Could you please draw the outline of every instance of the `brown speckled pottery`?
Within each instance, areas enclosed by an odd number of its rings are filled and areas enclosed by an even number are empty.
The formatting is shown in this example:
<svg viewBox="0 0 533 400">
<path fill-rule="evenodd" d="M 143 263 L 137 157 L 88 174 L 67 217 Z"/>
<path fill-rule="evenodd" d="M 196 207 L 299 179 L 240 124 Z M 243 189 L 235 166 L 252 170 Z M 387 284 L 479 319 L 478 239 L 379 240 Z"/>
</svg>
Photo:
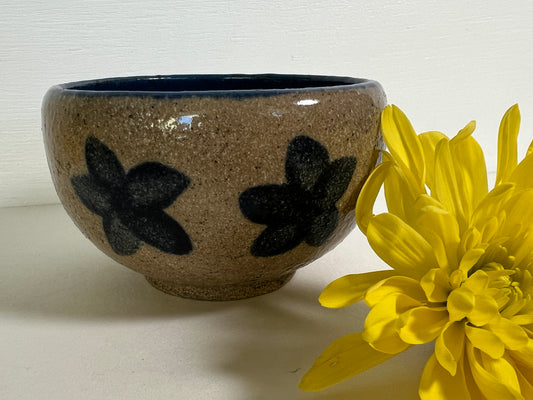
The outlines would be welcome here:
<svg viewBox="0 0 533 400">
<path fill-rule="evenodd" d="M 354 227 L 354 207 L 361 186 L 375 165 L 382 142 L 379 130 L 380 113 L 385 104 L 384 92 L 378 82 L 344 77 L 270 75 L 186 75 L 116 78 L 70 83 L 51 87 L 43 102 L 43 131 L 49 165 L 56 189 L 65 208 L 80 230 L 102 251 L 120 263 L 144 275 L 153 286 L 168 293 L 185 297 L 210 300 L 227 300 L 251 297 L 275 290 L 288 281 L 297 269 L 316 259 L 337 245 Z"/>
</svg>

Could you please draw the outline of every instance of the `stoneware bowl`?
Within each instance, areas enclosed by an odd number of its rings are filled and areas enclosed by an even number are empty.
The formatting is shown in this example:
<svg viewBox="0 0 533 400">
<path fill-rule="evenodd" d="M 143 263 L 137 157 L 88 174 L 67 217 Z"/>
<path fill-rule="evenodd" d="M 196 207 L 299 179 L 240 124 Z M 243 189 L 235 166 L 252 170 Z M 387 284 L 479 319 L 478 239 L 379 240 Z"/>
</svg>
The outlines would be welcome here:
<svg viewBox="0 0 533 400">
<path fill-rule="evenodd" d="M 118 262 L 144 275 L 153 286 L 170 294 L 205 300 L 227 300 L 251 297 L 276 290 L 289 280 L 296 270 L 321 256 L 340 242 L 354 227 L 354 207 L 363 182 L 376 164 L 382 141 L 379 130 L 380 113 L 386 102 L 382 87 L 375 81 L 345 77 L 267 74 L 263 75 L 185 75 L 114 78 L 64 84 L 51 87 L 43 100 L 43 131 L 49 166 L 57 192 L 66 210 L 80 230 L 102 251 Z"/>
</svg>

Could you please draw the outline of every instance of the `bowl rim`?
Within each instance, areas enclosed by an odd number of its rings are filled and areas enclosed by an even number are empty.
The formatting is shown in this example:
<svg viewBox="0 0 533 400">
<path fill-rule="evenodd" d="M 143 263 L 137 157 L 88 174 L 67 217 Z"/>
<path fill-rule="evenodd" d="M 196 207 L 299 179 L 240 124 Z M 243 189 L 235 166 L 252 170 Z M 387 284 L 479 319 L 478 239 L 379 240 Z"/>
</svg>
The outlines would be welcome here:
<svg viewBox="0 0 533 400">
<path fill-rule="evenodd" d="M 60 92 L 67 95 L 86 96 L 107 96 L 152 97 L 175 98 L 196 96 L 203 97 L 256 97 L 292 93 L 339 90 L 359 90 L 374 87 L 382 89 L 378 82 L 370 79 L 328 75 L 282 74 L 267 73 L 269 74 L 185 74 L 163 75 L 143 75 L 105 78 L 77 81 L 55 85 L 50 88 L 48 92 Z M 168 81 L 175 85 L 196 83 L 200 86 L 204 85 L 204 89 L 162 90 L 152 90 L 164 81 Z M 272 87 L 231 88 L 231 84 L 253 83 L 253 81 L 270 82 Z M 229 84 L 229 88 L 208 89 L 209 82 L 224 86 Z M 284 87 L 283 82 L 287 83 L 292 82 L 292 87 Z M 127 89 L 121 88 L 128 85 L 136 89 Z M 142 85 L 153 88 L 141 89 Z M 300 81 L 301 85 L 293 86 Z"/>
</svg>

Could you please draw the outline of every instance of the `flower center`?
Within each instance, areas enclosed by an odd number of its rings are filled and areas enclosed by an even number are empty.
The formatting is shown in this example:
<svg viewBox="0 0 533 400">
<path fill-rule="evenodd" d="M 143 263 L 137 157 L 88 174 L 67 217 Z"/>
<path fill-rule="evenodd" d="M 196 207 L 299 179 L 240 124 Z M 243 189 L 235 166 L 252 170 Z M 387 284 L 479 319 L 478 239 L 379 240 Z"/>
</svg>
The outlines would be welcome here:
<svg viewBox="0 0 533 400">
<path fill-rule="evenodd" d="M 465 319 L 475 326 L 481 326 L 496 321 L 502 316 L 512 316 L 531 300 L 531 274 L 528 268 L 525 269 L 515 263 L 515 257 L 510 255 L 506 248 L 500 245 L 493 245 L 485 249 L 485 253 L 476 264 L 465 276 L 463 271 L 457 269 L 455 277 L 453 273 L 451 281 L 454 288 L 450 293 L 447 300 L 447 307 L 451 320 L 457 321 Z M 463 278 L 459 278 L 462 272 Z"/>
<path fill-rule="evenodd" d="M 479 269 L 487 273 L 489 280 L 489 287 L 501 289 L 508 288 L 519 285 L 519 283 L 513 280 L 513 276 L 517 271 L 513 269 L 506 269 L 503 265 L 493 262 L 486 265 Z"/>
</svg>

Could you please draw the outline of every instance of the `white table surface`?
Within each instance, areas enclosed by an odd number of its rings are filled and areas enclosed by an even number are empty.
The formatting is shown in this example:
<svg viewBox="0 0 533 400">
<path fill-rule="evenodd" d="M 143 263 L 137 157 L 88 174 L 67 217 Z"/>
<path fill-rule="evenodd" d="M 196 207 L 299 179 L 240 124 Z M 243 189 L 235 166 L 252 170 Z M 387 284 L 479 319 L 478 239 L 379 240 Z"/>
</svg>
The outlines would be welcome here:
<svg viewBox="0 0 533 400">
<path fill-rule="evenodd" d="M 298 382 L 314 360 L 331 341 L 343 335 L 360 330 L 367 310 L 364 303 L 337 310 L 322 308 L 316 300 L 320 292 L 331 280 L 346 274 L 379 269 L 384 265 L 371 251 L 364 237 L 357 229 L 332 252 L 297 272 L 294 278 L 279 291 L 252 299 L 229 302 L 207 302 L 188 300 L 170 296 L 153 289 L 142 276 L 114 262 L 94 247 L 77 229 L 59 205 L 0 209 L 0 400 L 19 399 L 99 399 L 192 399 L 271 400 L 416 399 L 418 382 L 425 362 L 433 350 L 432 345 L 414 347 L 384 364 L 322 392 L 306 393 L 297 388 Z"/>
</svg>

